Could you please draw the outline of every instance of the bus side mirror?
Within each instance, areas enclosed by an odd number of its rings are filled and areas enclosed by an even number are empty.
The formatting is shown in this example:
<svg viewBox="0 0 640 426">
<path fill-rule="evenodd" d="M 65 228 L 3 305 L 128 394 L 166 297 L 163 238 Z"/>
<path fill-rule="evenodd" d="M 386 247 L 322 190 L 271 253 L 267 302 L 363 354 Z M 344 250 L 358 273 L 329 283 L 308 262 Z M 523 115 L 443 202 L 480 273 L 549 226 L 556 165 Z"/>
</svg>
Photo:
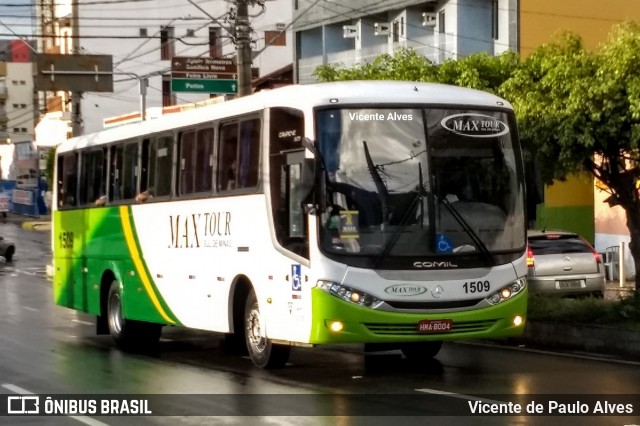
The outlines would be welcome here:
<svg viewBox="0 0 640 426">
<path fill-rule="evenodd" d="M 312 152 L 315 157 L 319 159 L 320 155 L 316 147 L 314 142 L 309 138 L 305 136 L 302 140 L 302 146 Z"/>
<path fill-rule="evenodd" d="M 303 208 L 306 214 L 315 214 L 317 211 L 317 207 L 315 203 L 315 165 L 316 160 L 312 158 L 305 158 L 302 163 L 301 176 L 301 182 L 302 193 L 306 194 L 303 200 Z"/>
</svg>

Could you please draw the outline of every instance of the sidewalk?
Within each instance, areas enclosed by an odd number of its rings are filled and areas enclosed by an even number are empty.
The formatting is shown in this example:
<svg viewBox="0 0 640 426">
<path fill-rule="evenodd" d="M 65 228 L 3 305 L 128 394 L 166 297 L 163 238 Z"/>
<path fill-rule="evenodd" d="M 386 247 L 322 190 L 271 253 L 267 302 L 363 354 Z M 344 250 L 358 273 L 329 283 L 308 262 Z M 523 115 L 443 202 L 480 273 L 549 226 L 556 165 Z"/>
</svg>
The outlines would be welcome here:
<svg viewBox="0 0 640 426">
<path fill-rule="evenodd" d="M 615 300 L 632 295 L 635 290 L 635 282 L 627 280 L 621 288 L 619 281 L 607 281 L 605 293 L 604 298 L 610 300 Z"/>
<path fill-rule="evenodd" d="M 21 224 L 24 229 L 39 231 L 51 231 L 51 215 L 45 215 L 37 217 L 16 214 L 9 212 L 6 217 L 0 217 L 0 223 L 14 223 Z"/>
</svg>

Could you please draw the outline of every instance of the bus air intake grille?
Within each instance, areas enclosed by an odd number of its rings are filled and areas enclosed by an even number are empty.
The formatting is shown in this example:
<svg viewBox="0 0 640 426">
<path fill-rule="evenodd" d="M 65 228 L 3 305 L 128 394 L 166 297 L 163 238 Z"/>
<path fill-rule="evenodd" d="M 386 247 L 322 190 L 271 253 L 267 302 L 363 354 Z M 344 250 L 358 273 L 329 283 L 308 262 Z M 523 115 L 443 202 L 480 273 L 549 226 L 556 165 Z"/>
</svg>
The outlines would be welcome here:
<svg viewBox="0 0 640 426">
<path fill-rule="evenodd" d="M 422 302 L 413 302 L 391 301 L 386 301 L 387 304 L 392 307 L 398 309 L 417 309 L 421 310 L 436 309 L 442 309 L 465 308 L 472 307 L 483 301 L 485 299 L 470 299 L 472 300 L 450 301 Z"/>
<path fill-rule="evenodd" d="M 390 324 L 388 323 L 364 323 L 365 327 L 374 334 L 379 335 L 422 335 L 425 333 L 418 333 L 418 327 L 417 323 Z M 452 334 L 474 332 L 481 332 L 486 331 L 492 327 L 498 320 L 483 320 L 481 321 L 472 321 L 454 322 L 450 331 L 441 334 Z"/>
</svg>

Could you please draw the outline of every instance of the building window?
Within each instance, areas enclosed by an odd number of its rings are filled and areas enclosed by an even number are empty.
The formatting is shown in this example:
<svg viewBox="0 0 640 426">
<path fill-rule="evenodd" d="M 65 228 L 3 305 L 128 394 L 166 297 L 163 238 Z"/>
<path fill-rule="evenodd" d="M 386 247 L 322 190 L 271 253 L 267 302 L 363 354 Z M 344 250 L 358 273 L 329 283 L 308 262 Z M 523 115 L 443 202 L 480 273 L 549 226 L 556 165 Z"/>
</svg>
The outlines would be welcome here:
<svg viewBox="0 0 640 426">
<path fill-rule="evenodd" d="M 187 37 L 195 37 L 195 30 L 193 29 L 187 29 L 185 35 Z"/>
<path fill-rule="evenodd" d="M 392 32 L 393 30 L 392 39 L 392 40 L 394 43 L 399 41 L 400 28 L 400 24 L 399 21 L 395 20 L 397 21 L 393 21 Z"/>
<path fill-rule="evenodd" d="M 286 46 L 286 32 L 276 31 L 265 31 L 265 46 Z"/>
<path fill-rule="evenodd" d="M 221 29 L 218 27 L 209 27 L 209 53 L 210 57 L 217 58 L 222 57 Z"/>
<path fill-rule="evenodd" d="M 440 11 L 438 15 L 438 21 L 439 33 L 443 34 L 446 32 L 445 25 L 445 13 L 444 11 Z"/>
<path fill-rule="evenodd" d="M 22 80 L 20 81 L 20 85 L 24 85 L 22 86 L 26 85 L 26 81 Z"/>
<path fill-rule="evenodd" d="M 21 132 L 23 133 L 27 133 L 27 128 L 21 128 Z"/>
<path fill-rule="evenodd" d="M 163 27 L 160 32 L 161 50 L 161 60 L 171 60 L 175 54 L 175 36 L 174 27 Z"/>
<path fill-rule="evenodd" d="M 176 95 L 172 92 L 171 87 L 171 76 L 162 76 L 162 105 L 167 106 L 176 105 L 177 101 Z"/>
<path fill-rule="evenodd" d="M 139 31 L 139 36 L 142 37 L 148 37 L 148 29 L 146 28 L 140 28 Z"/>
<path fill-rule="evenodd" d="M 499 13 L 498 0 L 492 0 L 492 38 L 496 41 L 499 37 Z"/>
</svg>

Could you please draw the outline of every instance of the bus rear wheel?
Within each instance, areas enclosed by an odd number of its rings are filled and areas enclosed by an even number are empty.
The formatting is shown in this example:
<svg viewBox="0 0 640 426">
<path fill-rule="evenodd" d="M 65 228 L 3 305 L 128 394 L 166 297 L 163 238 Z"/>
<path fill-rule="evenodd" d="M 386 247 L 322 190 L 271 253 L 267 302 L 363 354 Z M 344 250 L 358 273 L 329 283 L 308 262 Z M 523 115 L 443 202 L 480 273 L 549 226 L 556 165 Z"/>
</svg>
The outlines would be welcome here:
<svg viewBox="0 0 640 426">
<path fill-rule="evenodd" d="M 269 339 L 262 336 L 261 330 L 263 326 L 260 313 L 258 301 L 254 290 L 251 290 L 247 298 L 245 309 L 245 321 L 244 319 L 246 345 L 250 358 L 255 365 L 262 368 L 280 368 L 284 366 L 289 359 L 290 351 L 290 346 L 280 345 L 275 344 Z"/>
<path fill-rule="evenodd" d="M 428 360 L 436 356 L 440 350 L 442 346 L 443 341 L 431 341 L 427 342 L 418 342 L 406 343 L 401 346 L 401 350 L 405 357 L 412 361 Z"/>
<path fill-rule="evenodd" d="M 162 329 L 161 324 L 130 320 L 124 318 L 120 288 L 118 282 L 114 280 L 110 285 L 107 302 L 107 320 L 109 331 L 116 344 L 123 349 L 128 350 L 141 351 L 150 350 L 156 347 L 159 341 Z"/>
</svg>

